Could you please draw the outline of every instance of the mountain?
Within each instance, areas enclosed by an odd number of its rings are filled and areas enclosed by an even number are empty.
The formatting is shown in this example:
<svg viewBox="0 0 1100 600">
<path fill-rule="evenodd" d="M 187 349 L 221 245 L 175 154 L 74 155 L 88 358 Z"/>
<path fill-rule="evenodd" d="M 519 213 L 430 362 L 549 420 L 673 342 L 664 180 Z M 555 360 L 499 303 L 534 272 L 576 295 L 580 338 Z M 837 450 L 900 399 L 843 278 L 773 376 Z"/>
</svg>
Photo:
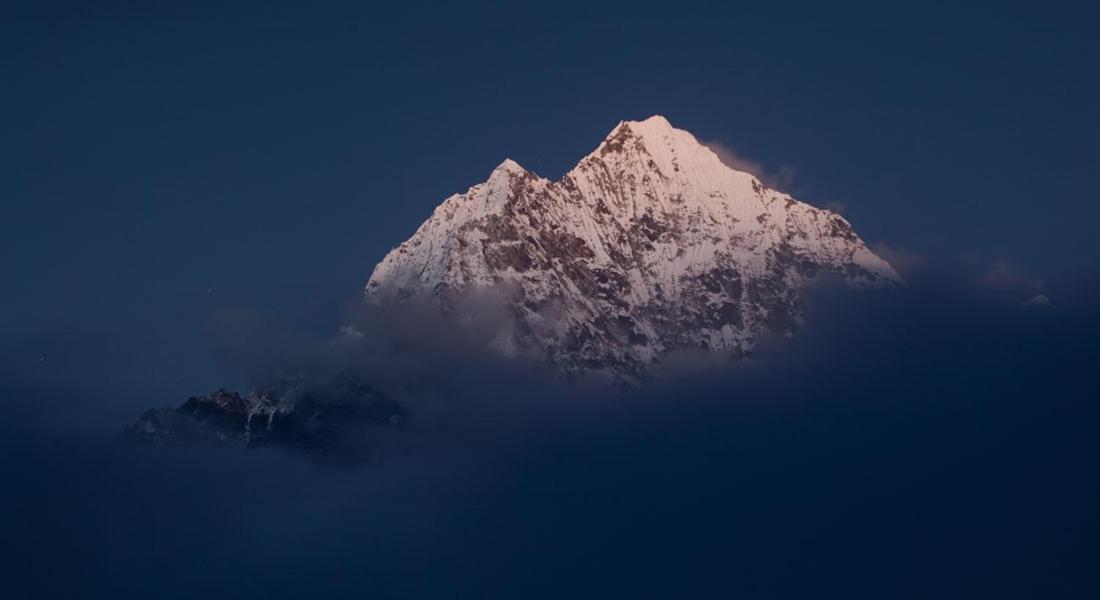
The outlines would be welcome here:
<svg viewBox="0 0 1100 600">
<path fill-rule="evenodd" d="M 655 115 L 645 121 L 621 121 L 596 149 L 559 180 L 549 182 L 508 159 L 493 170 L 487 181 L 446 199 L 409 239 L 386 255 L 373 271 L 365 290 L 366 302 L 378 305 L 417 299 L 433 303 L 446 313 L 461 317 L 465 299 L 476 293 L 493 293 L 505 299 L 505 316 L 493 343 L 501 352 L 546 360 L 570 373 L 599 372 L 627 381 L 645 377 L 651 365 L 677 350 L 703 350 L 744 355 L 767 334 L 791 335 L 802 321 L 804 288 L 827 273 L 857 287 L 883 287 L 903 282 L 891 266 L 871 251 L 842 216 L 804 203 L 766 186 L 754 175 L 730 168 L 688 132 L 673 128 L 665 118 Z"/>
<path fill-rule="evenodd" d="M 222 444 L 244 448 L 281 447 L 305 452 L 317 458 L 335 462 L 356 463 L 367 459 L 373 450 L 369 445 L 370 436 L 360 435 L 367 429 L 400 426 L 407 417 L 405 410 L 388 396 L 351 373 L 342 373 L 328 380 L 307 384 L 298 378 L 289 378 L 245 396 L 222 389 L 210 394 L 190 398 L 177 408 L 163 407 L 146 411 L 137 422 L 123 429 L 124 438 L 156 446 L 166 446 L 202 443 Z"/>
</svg>

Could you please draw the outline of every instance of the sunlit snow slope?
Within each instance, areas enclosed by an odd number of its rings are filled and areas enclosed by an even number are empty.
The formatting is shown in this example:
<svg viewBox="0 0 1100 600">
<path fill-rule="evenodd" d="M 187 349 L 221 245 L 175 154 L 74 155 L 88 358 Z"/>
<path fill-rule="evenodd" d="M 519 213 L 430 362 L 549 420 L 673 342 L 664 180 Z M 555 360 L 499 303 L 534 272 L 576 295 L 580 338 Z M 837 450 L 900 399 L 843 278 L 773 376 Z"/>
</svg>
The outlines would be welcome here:
<svg viewBox="0 0 1100 600">
<path fill-rule="evenodd" d="M 696 349 L 745 354 L 767 333 L 791 335 L 802 319 L 801 293 L 806 285 L 827 272 L 856 287 L 878 287 L 902 282 L 892 267 L 869 250 L 843 217 L 798 201 L 764 185 L 751 174 L 731 169 L 689 133 L 672 127 L 665 118 L 657 115 L 641 122 L 622 121 L 597 148 L 559 181 L 550 182 L 505 159 L 484 182 L 445 200 L 408 240 L 389 253 L 376 267 L 366 287 L 366 301 L 381 304 L 413 298 L 427 299 L 452 313 L 472 291 L 492 289 L 504 296 L 507 313 L 495 345 L 505 352 L 532 355 L 573 373 L 597 371 L 628 380 L 644 376 L 648 367 L 670 351 Z"/>
</svg>

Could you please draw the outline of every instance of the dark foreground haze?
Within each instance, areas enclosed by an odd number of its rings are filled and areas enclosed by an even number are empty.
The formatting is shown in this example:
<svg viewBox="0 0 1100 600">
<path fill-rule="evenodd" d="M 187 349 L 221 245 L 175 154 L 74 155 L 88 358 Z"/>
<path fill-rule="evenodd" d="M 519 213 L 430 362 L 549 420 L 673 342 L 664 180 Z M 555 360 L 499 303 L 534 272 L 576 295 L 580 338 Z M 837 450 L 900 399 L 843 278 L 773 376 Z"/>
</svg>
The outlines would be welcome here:
<svg viewBox="0 0 1100 600">
<path fill-rule="evenodd" d="M 540 373 L 473 352 L 445 334 L 404 336 L 376 325 L 377 348 L 360 356 L 365 373 L 423 382 L 408 427 L 371 440 L 378 450 L 366 466 L 343 469 L 284 452 L 142 447 L 120 443 L 114 435 L 153 400 L 106 397 L 94 387 L 53 388 L 36 383 L 13 359 L 3 373 L 2 473 L 3 593 L 6 597 L 548 597 L 1090 597 L 1100 589 L 1097 571 L 1100 491 L 1094 468 L 1100 455 L 1094 370 L 1100 351 L 1095 277 L 1049 285 L 1054 307 L 1030 308 L 975 292 L 958 281 L 916 282 L 907 290 L 884 294 L 819 293 L 802 336 L 770 345 L 753 366 L 700 368 L 687 356 L 659 381 L 637 392 L 612 393 L 591 385 L 565 386 Z"/>
</svg>

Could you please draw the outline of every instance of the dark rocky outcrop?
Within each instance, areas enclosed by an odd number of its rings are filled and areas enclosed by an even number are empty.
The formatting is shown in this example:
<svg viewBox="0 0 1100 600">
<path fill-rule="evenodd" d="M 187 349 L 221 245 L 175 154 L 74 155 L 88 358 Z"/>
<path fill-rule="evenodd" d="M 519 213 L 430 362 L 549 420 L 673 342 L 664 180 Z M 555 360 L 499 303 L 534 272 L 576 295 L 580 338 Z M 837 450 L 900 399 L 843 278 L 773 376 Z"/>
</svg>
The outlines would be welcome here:
<svg viewBox="0 0 1100 600">
<path fill-rule="evenodd" d="M 123 438 L 156 446 L 214 444 L 244 448 L 279 447 L 305 452 L 316 458 L 339 462 L 360 462 L 367 459 L 373 451 L 370 434 L 373 429 L 398 427 L 406 421 L 408 415 L 400 405 L 381 392 L 353 375 L 345 374 L 317 384 L 307 384 L 297 379 L 287 379 L 265 390 L 258 390 L 247 396 L 222 389 L 210 394 L 192 397 L 176 408 L 166 407 L 151 409 L 123 431 Z"/>
</svg>

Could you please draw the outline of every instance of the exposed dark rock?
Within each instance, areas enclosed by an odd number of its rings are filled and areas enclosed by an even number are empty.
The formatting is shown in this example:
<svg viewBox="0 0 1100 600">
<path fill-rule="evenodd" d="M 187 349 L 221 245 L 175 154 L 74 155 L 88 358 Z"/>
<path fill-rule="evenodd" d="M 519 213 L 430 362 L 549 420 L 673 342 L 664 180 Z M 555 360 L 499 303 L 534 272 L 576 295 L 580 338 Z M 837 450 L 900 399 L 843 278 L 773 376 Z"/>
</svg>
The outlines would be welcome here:
<svg viewBox="0 0 1100 600">
<path fill-rule="evenodd" d="M 158 446 L 211 443 L 247 448 L 266 447 L 281 447 L 305 452 L 317 458 L 344 463 L 365 461 L 373 450 L 370 441 L 371 428 L 400 426 L 408 417 L 400 405 L 355 376 L 345 374 L 315 385 L 305 385 L 299 380 L 286 380 L 269 389 L 255 392 L 246 397 L 223 389 L 207 395 L 190 398 L 177 408 L 166 407 L 149 410 L 135 423 L 123 429 L 124 438 Z"/>
</svg>

